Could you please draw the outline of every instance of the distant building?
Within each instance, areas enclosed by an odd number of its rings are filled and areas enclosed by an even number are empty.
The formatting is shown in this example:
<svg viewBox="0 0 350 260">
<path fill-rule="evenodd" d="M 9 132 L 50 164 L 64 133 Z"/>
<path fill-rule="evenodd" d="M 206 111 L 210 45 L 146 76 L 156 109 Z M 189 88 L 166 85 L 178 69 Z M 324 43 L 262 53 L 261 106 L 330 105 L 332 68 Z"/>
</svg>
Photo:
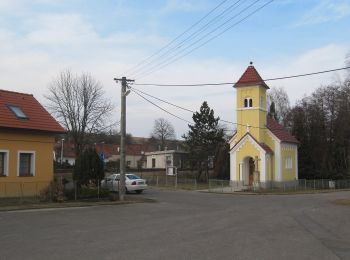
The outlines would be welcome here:
<svg viewBox="0 0 350 260">
<path fill-rule="evenodd" d="M 185 167 L 186 161 L 188 157 L 188 153 L 184 151 L 176 150 L 167 150 L 163 151 L 159 151 L 149 152 L 145 153 L 147 160 L 147 164 L 146 168 L 150 168 L 165 169 L 168 167 L 176 167 L 180 169 Z"/>
<path fill-rule="evenodd" d="M 145 152 L 149 151 L 150 149 L 149 145 L 145 144 L 130 144 L 126 146 L 126 167 L 131 168 L 146 168 Z M 97 143 L 95 145 L 96 151 L 105 162 L 116 161 L 120 160 L 120 145 L 114 144 Z M 71 143 L 67 143 L 63 142 L 63 151 L 62 162 L 70 165 L 74 165 L 76 160 L 75 156 L 74 145 Z M 60 163 L 61 157 L 60 158 L 61 151 L 61 146 L 62 144 L 60 140 L 56 144 L 56 161 Z"/>
<path fill-rule="evenodd" d="M 0 196 L 19 196 L 17 195 L 30 196 L 37 195 L 41 190 L 48 186 L 53 179 L 53 171 L 54 149 L 55 135 L 65 133 L 64 129 L 59 124 L 32 95 L 3 90 L 0 90 Z"/>
</svg>

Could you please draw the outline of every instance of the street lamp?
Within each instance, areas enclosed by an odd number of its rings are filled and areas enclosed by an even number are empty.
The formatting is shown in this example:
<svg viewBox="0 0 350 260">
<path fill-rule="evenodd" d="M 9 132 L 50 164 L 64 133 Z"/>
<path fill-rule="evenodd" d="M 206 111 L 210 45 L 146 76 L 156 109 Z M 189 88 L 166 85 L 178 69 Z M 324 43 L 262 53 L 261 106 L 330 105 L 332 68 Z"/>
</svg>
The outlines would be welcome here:
<svg viewBox="0 0 350 260">
<path fill-rule="evenodd" d="M 63 143 L 65 139 L 63 137 L 61 140 L 61 158 L 60 163 L 61 161 L 61 167 L 63 163 Z"/>
</svg>

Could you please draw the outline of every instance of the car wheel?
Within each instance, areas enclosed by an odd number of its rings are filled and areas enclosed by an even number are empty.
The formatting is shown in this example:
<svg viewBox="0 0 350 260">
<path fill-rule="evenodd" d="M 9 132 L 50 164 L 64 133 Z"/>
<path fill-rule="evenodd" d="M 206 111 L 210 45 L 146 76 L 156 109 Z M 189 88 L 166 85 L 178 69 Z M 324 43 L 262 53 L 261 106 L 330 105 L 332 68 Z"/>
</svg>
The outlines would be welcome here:
<svg viewBox="0 0 350 260">
<path fill-rule="evenodd" d="M 142 190 L 136 190 L 137 195 L 138 194 L 140 194 L 144 191 Z"/>
</svg>

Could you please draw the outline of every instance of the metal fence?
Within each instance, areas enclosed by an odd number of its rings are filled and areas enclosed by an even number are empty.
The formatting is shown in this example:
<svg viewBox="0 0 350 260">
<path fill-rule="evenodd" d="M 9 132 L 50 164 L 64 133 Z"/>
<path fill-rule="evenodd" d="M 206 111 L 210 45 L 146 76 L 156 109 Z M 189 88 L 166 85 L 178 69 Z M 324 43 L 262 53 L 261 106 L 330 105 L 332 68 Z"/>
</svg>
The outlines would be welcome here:
<svg viewBox="0 0 350 260">
<path fill-rule="evenodd" d="M 146 180 L 146 181 L 149 186 L 162 187 L 178 189 L 188 189 L 192 190 L 203 189 L 208 189 L 208 183 L 205 183 L 197 182 L 196 178 L 178 177 L 177 175 L 171 176 L 164 175 L 162 176 L 143 176 L 142 178 Z"/>
<path fill-rule="evenodd" d="M 306 180 L 304 179 L 291 181 L 279 182 L 272 181 L 264 182 L 254 182 L 250 185 L 246 185 L 241 181 L 219 180 L 215 179 L 211 179 L 209 182 L 209 191 L 212 192 L 229 193 L 238 191 L 259 192 L 281 192 L 304 191 L 324 190 L 341 189 L 350 189 L 350 180 L 332 180 L 328 179 L 310 180 Z"/>
<path fill-rule="evenodd" d="M 331 180 L 327 179 L 313 180 L 299 180 L 283 182 L 255 182 L 250 185 L 245 185 L 240 181 L 236 181 L 211 179 L 207 182 L 199 182 L 194 178 L 174 176 L 143 176 L 149 186 L 175 189 L 196 190 L 203 190 L 211 192 L 225 193 L 242 192 L 281 192 L 304 191 L 322 190 L 343 189 L 350 189 L 350 179 L 344 180 Z M 43 194 L 46 190 L 46 196 L 52 196 L 55 192 L 49 182 L 0 182 L 0 199 L 4 198 L 31 199 L 39 200 L 42 199 Z M 91 198 L 100 198 L 108 195 L 108 189 L 103 189 L 104 187 L 89 187 L 77 189 L 75 185 L 66 185 L 64 188 L 65 195 L 68 199 Z M 47 198 L 51 200 L 55 198 Z"/>
<path fill-rule="evenodd" d="M 61 181 L 51 182 L 46 182 L 42 181 L 36 182 L 0 182 L 0 199 L 11 199 L 20 201 L 58 201 L 61 199 L 67 200 L 88 199 L 98 199 L 107 197 L 109 194 L 109 189 L 100 186 L 98 181 L 98 185 L 92 185 L 80 187 L 78 188 L 74 182 L 70 182 L 66 184 L 63 184 L 61 179 Z"/>
<path fill-rule="evenodd" d="M 241 192 L 247 191 L 248 192 L 281 192 L 304 191 L 322 190 L 343 189 L 350 189 L 350 180 L 333 180 L 329 179 L 309 180 L 302 179 L 298 180 L 281 182 L 270 181 L 266 182 L 254 182 L 250 185 L 246 185 L 241 181 L 233 181 L 227 180 L 211 179 L 207 182 L 199 182 L 194 178 L 190 178 L 175 176 L 142 176 L 146 180 L 149 186 L 170 188 L 177 189 L 200 190 L 205 190 L 210 192 L 229 193 L 240 191 Z"/>
</svg>

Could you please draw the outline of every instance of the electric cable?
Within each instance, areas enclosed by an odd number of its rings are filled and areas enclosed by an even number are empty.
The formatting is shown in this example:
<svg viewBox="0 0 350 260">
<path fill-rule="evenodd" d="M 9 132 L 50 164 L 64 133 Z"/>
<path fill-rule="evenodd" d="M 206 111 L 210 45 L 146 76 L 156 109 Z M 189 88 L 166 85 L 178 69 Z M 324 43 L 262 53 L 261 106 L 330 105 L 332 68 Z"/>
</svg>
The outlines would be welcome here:
<svg viewBox="0 0 350 260">
<path fill-rule="evenodd" d="M 234 11 L 237 8 L 243 3 L 239 4 L 242 0 L 237 0 L 237 1 L 222 12 L 213 18 L 208 22 L 181 41 L 175 45 L 171 48 L 167 50 L 161 55 L 153 59 L 146 63 L 138 69 L 133 70 L 132 74 L 136 74 L 141 73 L 138 71 L 143 71 L 145 67 L 146 67 L 151 64 L 156 62 L 157 60 L 162 58 L 174 52 L 175 51 L 177 51 L 185 45 L 185 43 L 191 40 L 196 38 L 199 34 L 208 29 L 211 25 L 217 23 L 215 22 L 219 21 L 227 15 L 225 13 Z"/>
<path fill-rule="evenodd" d="M 133 83 L 133 85 L 144 86 L 152 86 L 171 87 L 185 87 L 206 86 L 212 86 L 227 85 L 231 85 L 231 86 L 237 83 L 238 82 L 225 82 L 221 83 L 208 83 L 188 84 L 169 84 L 149 83 Z M 349 69 L 350 69 L 350 65 L 346 67 L 338 68 L 315 72 L 294 75 L 290 76 L 286 76 L 273 78 L 263 79 L 263 81 L 271 81 L 287 79 L 294 78 L 309 76 L 321 74 L 338 71 Z"/>
<path fill-rule="evenodd" d="M 221 2 L 205 15 L 200 19 L 189 27 L 184 31 L 160 49 L 148 57 L 137 64 L 133 67 L 126 71 L 128 72 L 125 73 L 132 72 L 138 67 L 145 63 L 148 60 L 152 58 L 160 53 L 169 46 L 170 46 L 180 38 L 188 32 L 193 28 L 199 24 L 206 18 L 226 2 L 229 0 L 225 0 Z"/>
<path fill-rule="evenodd" d="M 135 89 L 130 88 L 132 91 L 140 97 L 148 102 L 153 105 L 165 112 L 180 120 L 181 120 L 191 125 L 193 123 L 189 121 L 172 113 L 173 112 L 168 111 L 160 106 L 156 104 L 139 93 L 134 90 Z"/>
<path fill-rule="evenodd" d="M 177 108 L 180 109 L 187 111 L 187 112 L 196 113 L 196 111 L 177 105 L 168 101 L 152 95 L 143 91 L 137 89 L 129 86 L 130 89 L 135 93 L 147 101 L 156 106 L 165 112 L 180 119 L 189 123 L 189 124 L 193 124 L 186 120 L 187 119 L 180 118 L 165 109 L 160 107 L 153 102 L 144 97 L 143 95 L 146 95 L 164 103 L 168 104 Z M 240 126 L 245 126 L 247 125 L 232 122 L 227 120 L 219 119 L 219 121 L 226 123 L 235 125 Z M 266 129 L 266 127 L 250 126 L 249 127 L 253 128 Z"/>
<path fill-rule="evenodd" d="M 195 45 L 206 38 L 208 36 L 214 32 L 228 22 L 228 21 L 221 25 L 204 36 L 195 42 L 183 49 L 179 52 L 171 57 L 171 60 L 161 62 L 154 66 L 153 66 L 147 71 L 139 75 L 136 75 L 137 78 L 140 79 L 150 75 L 159 70 L 179 60 L 205 45 L 211 41 L 222 35 L 222 34 L 236 26 L 244 21 L 262 9 L 269 4 L 275 0 L 270 0 L 270 1 L 261 6 L 250 13 L 244 17 L 240 20 L 226 28 L 217 34 L 208 39 L 199 45 L 196 46 L 183 54 L 179 56 L 178 55 L 182 53 L 186 50 Z M 241 11 L 237 16 L 245 11 L 260 0 L 257 0 Z M 232 20 L 233 18 L 229 19 Z"/>
</svg>

